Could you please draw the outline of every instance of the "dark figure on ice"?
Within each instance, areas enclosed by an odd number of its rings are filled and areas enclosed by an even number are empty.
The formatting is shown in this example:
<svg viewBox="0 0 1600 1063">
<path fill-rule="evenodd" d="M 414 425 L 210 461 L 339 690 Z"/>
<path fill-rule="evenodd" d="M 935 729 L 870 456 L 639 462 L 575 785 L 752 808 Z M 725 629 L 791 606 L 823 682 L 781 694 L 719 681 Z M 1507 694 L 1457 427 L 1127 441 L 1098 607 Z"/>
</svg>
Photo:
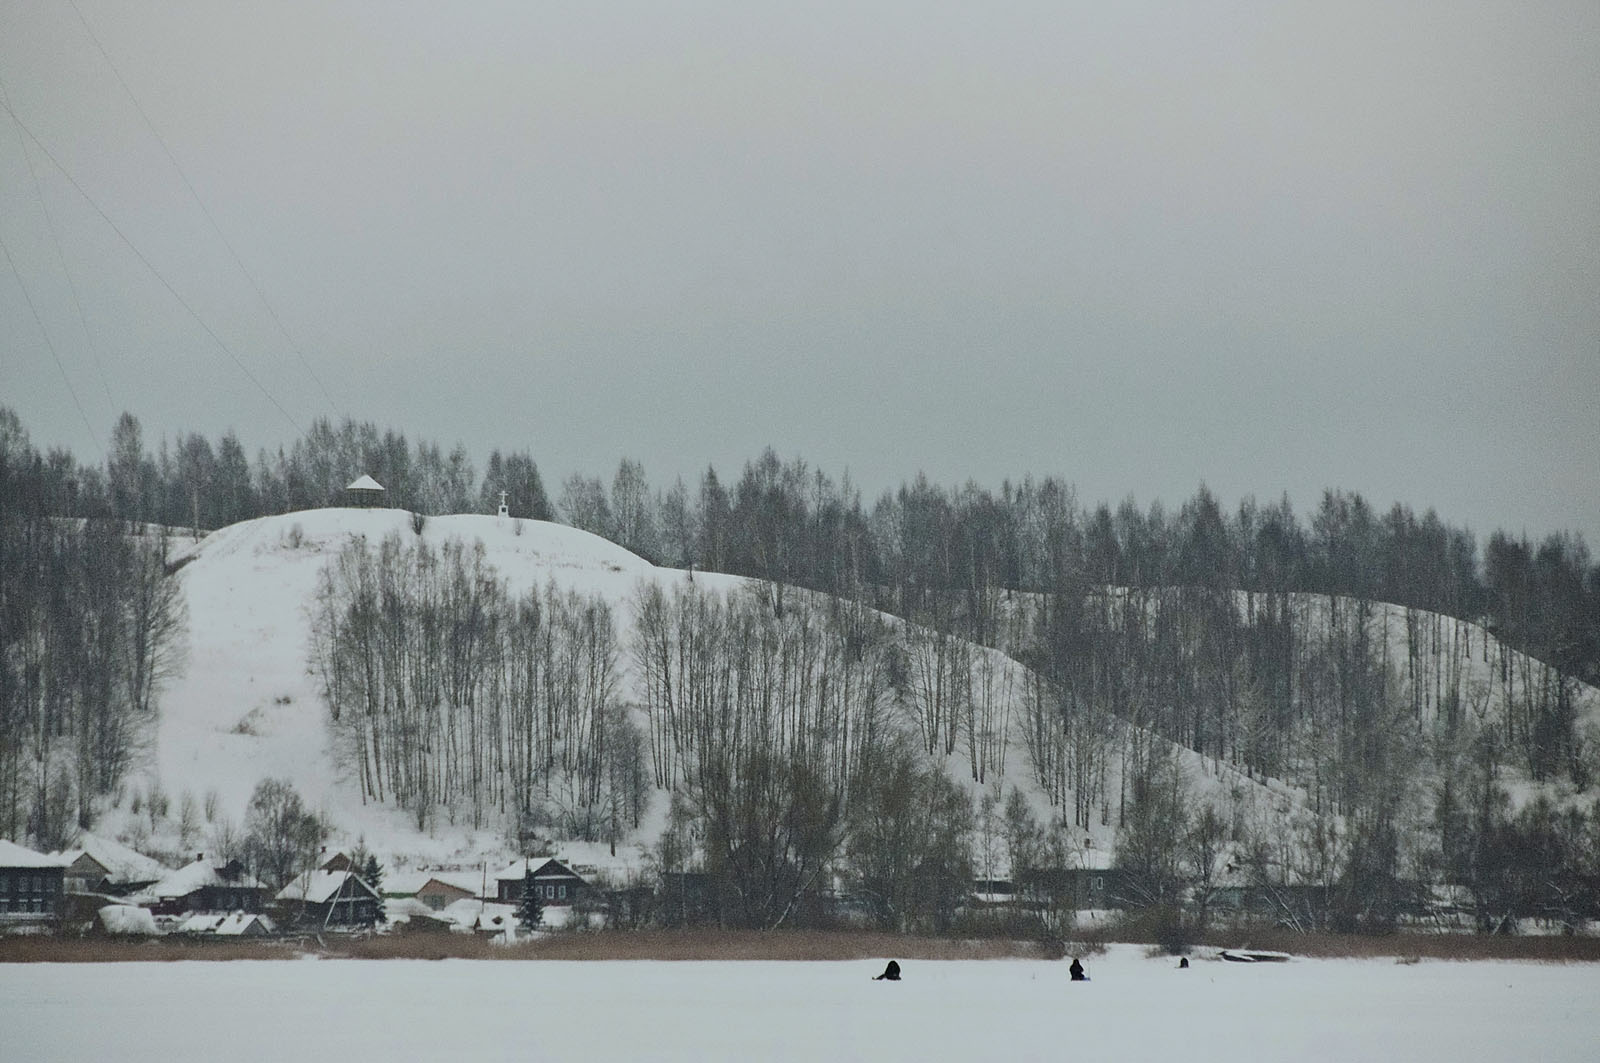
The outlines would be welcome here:
<svg viewBox="0 0 1600 1063">
<path fill-rule="evenodd" d="M 1187 957 L 1180 958 L 1179 969 L 1185 970 L 1189 968 L 1189 963 Z"/>
<path fill-rule="evenodd" d="M 1075 982 L 1088 980 L 1085 970 L 1079 959 L 1075 956 L 1069 968 L 1070 980 Z"/>
<path fill-rule="evenodd" d="M 896 981 L 901 980 L 900 966 L 896 961 L 890 959 L 883 973 L 872 980 L 885 980 Z"/>
</svg>

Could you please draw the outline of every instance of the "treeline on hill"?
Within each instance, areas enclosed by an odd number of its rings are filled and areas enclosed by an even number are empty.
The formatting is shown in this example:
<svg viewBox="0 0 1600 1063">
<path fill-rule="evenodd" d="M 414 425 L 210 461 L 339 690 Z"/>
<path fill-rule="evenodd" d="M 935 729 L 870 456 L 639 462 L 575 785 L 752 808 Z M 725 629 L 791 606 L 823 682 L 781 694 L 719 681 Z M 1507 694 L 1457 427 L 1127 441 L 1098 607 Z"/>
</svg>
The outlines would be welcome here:
<svg viewBox="0 0 1600 1063">
<path fill-rule="evenodd" d="M 0 706 L 0 838 L 32 837 L 43 848 L 61 848 L 78 828 L 90 826 L 98 799 L 114 796 L 150 740 L 160 686 L 178 664 L 179 638 L 184 620 L 182 600 L 168 570 L 166 535 L 132 535 L 124 522 L 68 519 L 53 515 L 41 462 L 12 436 L 0 433 Z"/>
<path fill-rule="evenodd" d="M 1600 574 L 1580 538 L 1554 534 L 1537 545 L 1496 532 L 1480 558 L 1473 535 L 1398 505 L 1380 516 L 1359 495 L 1329 490 L 1305 524 L 1285 501 L 1226 510 L 1204 487 L 1180 507 L 1082 506 L 1060 479 L 946 490 L 919 478 L 865 507 L 853 485 L 766 452 L 727 485 L 709 468 L 696 485 L 652 490 L 639 463 L 624 460 L 610 481 L 574 475 L 551 508 L 531 456 L 494 454 L 481 481 L 461 448 L 449 455 L 364 424 L 320 422 L 290 449 L 244 464 L 238 443 L 188 436 L 151 458 L 125 415 L 105 469 L 80 468 L 64 453 L 35 461 L 55 510 L 209 526 L 304 506 L 341 504 L 345 482 L 363 470 L 386 484 L 390 504 L 422 513 L 492 508 L 505 489 L 514 515 L 561 517 L 666 565 L 759 577 L 766 589 L 737 601 L 683 592 L 640 602 L 640 629 L 616 636 L 603 606 L 544 591 L 515 601 L 472 551 L 392 541 L 348 550 L 324 583 L 318 649 L 352 773 L 370 797 L 478 820 L 503 810 L 588 837 L 615 837 L 653 783 L 677 795 L 663 861 L 695 848 L 715 865 L 729 911 L 756 925 L 802 916 L 827 841 L 863 876 L 894 826 L 871 811 L 894 806 L 951 847 L 911 850 L 862 893 L 881 899 L 880 919 L 910 926 L 947 910 L 954 868 L 970 859 L 987 814 L 943 790 L 953 756 L 977 783 L 998 779 L 1007 734 L 1019 727 L 1030 770 L 1059 812 L 1054 824 L 1010 824 L 1015 869 L 1096 821 L 1119 827 L 1122 864 L 1142 897 L 1164 905 L 1215 879 L 1218 854 L 1244 852 L 1261 882 L 1318 886 L 1317 922 L 1361 926 L 1394 918 L 1402 879 L 1458 882 L 1470 890 L 1484 920 L 1510 896 L 1520 912 L 1594 906 L 1597 814 L 1535 806 L 1513 813 L 1500 778 L 1506 767 L 1582 790 L 1592 785 L 1598 738 L 1579 729 L 1579 682 L 1600 679 Z M 1216 774 L 1285 779 L 1311 796 L 1311 819 L 1266 816 L 1243 806 L 1200 810 L 1167 741 L 1203 754 Z M 612 690 L 620 644 L 635 654 L 650 730 L 632 732 Z M 793 738 L 783 758 L 748 739 L 776 718 Z M 884 631 L 860 605 L 899 615 L 920 626 Z M 714 808 L 705 780 L 717 779 L 736 807 Z"/>
<path fill-rule="evenodd" d="M 323 681 L 341 756 L 365 799 L 394 802 L 413 811 L 419 827 L 427 827 L 439 811 L 478 827 L 512 814 L 572 837 L 615 839 L 640 821 L 648 788 L 641 735 L 616 695 L 618 644 L 609 606 L 602 599 L 561 592 L 553 586 L 514 597 L 477 546 L 451 541 L 436 550 L 419 540 L 407 544 L 396 532 L 375 545 L 359 537 L 346 544 L 321 575 L 313 623 L 313 656 Z"/>
<path fill-rule="evenodd" d="M 819 899 L 845 856 L 858 871 L 881 924 L 901 928 L 948 924 L 971 881 L 966 846 L 973 811 L 963 791 L 923 753 L 928 744 L 993 753 L 994 734 L 961 737 L 979 718 L 928 715 L 921 730 L 893 709 L 901 644 L 876 612 L 841 600 L 796 593 L 780 611 L 771 585 L 721 594 L 687 582 L 669 591 L 647 582 L 637 589 L 638 622 L 621 641 L 606 603 L 547 588 L 515 597 L 477 549 L 452 542 L 438 550 L 395 533 L 376 545 L 353 539 L 324 571 L 314 622 L 314 660 L 323 681 L 343 767 L 370 798 L 405 804 L 424 826 L 438 813 L 475 824 L 511 821 L 520 837 L 555 836 L 616 841 L 638 825 L 655 789 L 666 790 L 672 813 L 656 853 L 662 881 L 705 876 L 700 912 L 732 925 L 770 927 L 814 920 Z M 617 694 L 624 653 L 641 681 L 643 728 Z"/>
<path fill-rule="evenodd" d="M 1052 637 L 1085 664 L 1055 677 L 930 629 L 891 622 L 855 601 L 755 584 L 722 594 L 691 581 L 637 588 L 632 630 L 619 637 L 606 604 L 548 588 L 514 597 L 479 548 L 393 533 L 377 546 L 353 539 L 325 570 L 316 615 L 316 654 L 345 767 L 367 796 L 411 807 L 422 826 L 438 813 L 479 826 L 497 818 L 527 835 L 617 840 L 638 824 L 656 789 L 672 809 L 655 857 L 666 897 L 692 877 L 703 882 L 697 915 L 737 925 L 771 926 L 822 919 L 821 897 L 841 874 L 881 927 L 952 929 L 974 873 L 1003 849 L 1013 878 L 1035 882 L 1036 903 L 1053 912 L 1065 901 L 1048 876 L 1080 858 L 1076 845 L 1093 819 L 1116 824 L 1125 900 L 1205 920 L 1229 862 L 1263 888 L 1295 896 L 1284 914 L 1307 926 L 1390 926 L 1415 897 L 1409 882 L 1461 884 L 1486 925 L 1514 913 L 1574 918 L 1594 909 L 1600 815 L 1538 803 L 1513 814 L 1497 781 L 1513 718 L 1501 680 L 1467 683 L 1467 639 L 1460 624 L 1402 630 L 1409 612 L 1348 599 L 1262 604 L 1263 624 L 1246 623 L 1240 595 L 1212 596 L 1204 608 L 1175 596 L 1098 593 L 1071 605 L 1044 594 L 1016 612 L 1008 636 L 1048 663 Z M 1229 629 L 1287 657 L 1288 709 L 1269 700 L 1231 652 L 1209 645 L 1202 628 Z M 998 787 L 1011 728 L 1020 728 L 1032 775 L 1058 808 L 1041 824 L 1018 792 Z M 1265 806 L 1243 781 L 1266 768 L 1305 783 L 1313 807 Z M 1162 732 L 1209 753 L 1222 785 L 1204 797 Z M 636 677 L 642 728 L 619 701 L 619 670 L 628 663 Z M 1201 690 L 1217 678 L 1243 686 L 1237 715 L 1226 710 L 1226 692 Z M 1283 609 L 1312 637 L 1283 641 Z M 951 778 L 958 773 L 980 783 L 975 802 Z"/>
<path fill-rule="evenodd" d="M 607 537 L 657 563 L 739 574 L 867 600 L 877 608 L 947 625 L 990 645 L 993 591 L 1054 591 L 1069 583 L 1142 588 L 1185 586 L 1253 592 L 1313 592 L 1393 603 L 1487 624 L 1501 640 L 1584 682 L 1600 683 L 1600 568 L 1579 536 L 1557 532 L 1538 542 L 1496 531 L 1481 552 L 1472 533 L 1398 503 L 1381 514 L 1357 493 L 1328 490 L 1305 524 L 1285 499 L 1266 505 L 1248 497 L 1228 514 L 1204 486 L 1174 513 L 1159 503 L 1082 506 L 1070 484 L 1055 478 L 945 489 L 918 477 L 865 507 L 858 489 L 796 459 L 785 464 L 770 450 L 746 465 L 737 481 L 726 482 L 710 467 L 696 484 L 652 489 L 640 463 L 624 458 L 610 480 L 574 474 L 552 504 L 529 452 L 492 452 L 481 476 L 464 448 L 415 441 L 367 422 L 319 420 L 287 450 L 259 451 L 253 461 L 231 432 L 215 444 L 193 432 L 148 450 L 137 418 L 125 413 L 113 429 L 105 466 L 81 464 L 65 450 L 36 456 L 46 511 L 55 516 L 106 517 L 209 530 L 254 517 L 346 503 L 345 484 L 364 471 L 384 484 L 387 504 L 423 514 L 493 512 L 504 490 L 513 516 L 560 520 Z M 13 411 L 0 407 L 0 438 L 31 454 L 22 424 Z"/>
</svg>

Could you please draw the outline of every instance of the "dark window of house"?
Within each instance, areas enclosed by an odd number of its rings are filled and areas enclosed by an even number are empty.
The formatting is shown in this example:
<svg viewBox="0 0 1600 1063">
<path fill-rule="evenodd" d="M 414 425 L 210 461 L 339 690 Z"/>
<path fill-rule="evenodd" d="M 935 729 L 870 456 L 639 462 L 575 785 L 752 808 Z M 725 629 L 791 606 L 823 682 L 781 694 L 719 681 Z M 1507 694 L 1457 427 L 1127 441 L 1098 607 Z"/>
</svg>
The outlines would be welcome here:
<svg viewBox="0 0 1600 1063">
<path fill-rule="evenodd" d="M 559 898 L 565 899 L 567 895 L 567 888 L 564 884 L 559 887 Z"/>
</svg>

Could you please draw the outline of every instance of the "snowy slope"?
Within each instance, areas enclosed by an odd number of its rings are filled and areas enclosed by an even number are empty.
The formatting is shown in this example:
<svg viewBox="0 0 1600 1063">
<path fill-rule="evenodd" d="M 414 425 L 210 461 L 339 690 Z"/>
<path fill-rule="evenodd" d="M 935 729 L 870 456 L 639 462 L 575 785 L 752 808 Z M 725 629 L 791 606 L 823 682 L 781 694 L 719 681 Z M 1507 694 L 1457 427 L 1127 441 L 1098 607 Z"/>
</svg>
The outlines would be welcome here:
<svg viewBox="0 0 1600 1063">
<path fill-rule="evenodd" d="M 320 571 L 354 535 L 375 543 L 394 532 L 413 539 L 412 514 L 401 510 L 324 509 L 253 520 L 217 531 L 193 547 L 178 576 L 188 608 L 186 666 L 161 696 L 161 716 L 153 761 L 137 788 L 158 781 L 176 806 L 186 791 L 202 806 L 212 793 L 220 816 L 239 821 L 256 782 L 267 777 L 287 778 L 337 828 L 332 844 L 364 843 L 391 860 L 394 868 L 445 861 L 471 870 L 515 855 L 498 829 L 476 831 L 441 823 L 424 835 L 408 816 L 395 809 L 362 802 L 358 789 L 340 777 L 330 757 L 325 711 L 309 664 L 310 614 Z M 552 581 L 560 590 L 600 595 L 610 603 L 624 646 L 639 584 L 654 581 L 669 589 L 690 577 L 685 572 L 660 568 L 600 537 L 561 524 L 473 515 L 427 518 L 421 534 L 435 548 L 452 539 L 482 542 L 487 560 L 516 594 Z M 1197 795 L 1221 804 L 1227 794 L 1251 820 L 1283 816 L 1303 806 L 1303 793 L 1276 780 L 1251 780 L 1221 764 L 1182 749 L 1179 754 Z M 1019 711 L 1013 717 L 1004 783 L 1029 794 L 1041 819 L 1052 814 L 1032 780 Z M 1496 668 L 1475 628 L 1457 641 L 1469 678 L 1491 680 Z M 594 866 L 637 864 L 637 848 L 613 858 L 603 845 L 573 845 L 562 848 L 565 858 Z M 1010 675 L 1013 699 L 1022 697 L 1022 666 L 995 650 L 977 650 Z M 693 578 L 701 589 L 725 591 L 745 585 L 743 578 L 696 572 Z M 1114 846 L 1114 830 L 1097 821 L 1083 834 L 1099 852 Z M 113 811 L 102 831 L 115 834 L 134 819 L 128 806 Z M 975 789 L 959 752 L 944 763 L 951 776 Z M 636 842 L 653 843 L 665 802 L 661 800 Z M 622 654 L 620 695 L 635 701 L 628 654 Z M 1600 719 L 1600 699 L 1591 689 L 1584 692 L 1585 713 Z M 1404 624 L 1388 627 L 1399 658 Z M 979 863 L 991 874 L 1004 875 L 1005 869 L 979 854 Z M 1118 789 L 1114 756 L 1108 790 Z"/>
<path fill-rule="evenodd" d="M 336 840 L 364 839 L 381 852 L 414 854 L 427 859 L 467 858 L 504 850 L 498 834 L 439 828 L 436 837 L 420 836 L 401 812 L 361 802 L 357 790 L 341 780 L 332 761 L 317 678 L 308 668 L 311 610 L 320 571 L 354 535 L 375 543 L 394 532 L 413 538 L 410 512 L 343 508 L 306 511 L 248 521 L 217 531 L 200 542 L 178 575 L 189 612 L 184 672 L 164 690 L 152 773 L 175 802 L 187 790 L 199 801 L 214 790 L 221 813 L 238 821 L 258 780 L 267 777 L 286 778 L 337 826 Z M 567 526 L 546 522 L 463 515 L 428 518 L 421 536 L 435 547 L 451 539 L 483 542 L 488 560 L 516 593 L 553 581 L 560 589 L 603 595 L 611 604 L 621 633 L 632 623 L 630 603 L 640 580 L 679 581 L 688 574 L 656 567 L 607 540 Z M 740 578 L 696 573 L 698 586 L 722 590 L 742 584 Z"/>
<path fill-rule="evenodd" d="M 412 538 L 412 514 L 399 510 L 323 509 L 249 521 L 215 532 L 196 545 L 179 575 L 189 611 L 187 667 L 164 693 L 154 773 L 174 802 L 186 790 L 202 802 L 214 790 L 221 814 L 239 820 L 256 783 L 264 777 L 286 778 L 337 827 L 334 843 L 349 845 L 359 840 L 402 865 L 442 861 L 475 868 L 512 854 L 501 832 L 439 825 L 427 836 L 397 809 L 362 802 L 356 788 L 341 778 L 330 756 L 326 718 L 315 675 L 309 670 L 310 616 L 320 571 L 354 535 L 375 543 L 393 532 Z M 553 581 L 560 589 L 600 595 L 610 603 L 624 644 L 640 582 L 655 581 L 667 589 L 689 578 L 685 571 L 661 569 L 599 536 L 560 524 L 472 515 L 427 518 L 421 536 L 436 547 L 451 539 L 482 542 L 487 560 L 516 593 Z M 1005 782 L 1029 792 L 1042 819 L 1051 813 L 1033 784 L 1019 719 L 1013 721 Z M 1240 786 L 1277 806 L 1289 799 L 1248 781 L 1217 778 L 1194 753 L 1181 752 L 1201 789 Z M 618 865 L 602 845 L 564 845 L 566 858 L 598 866 Z M 1011 675 L 1012 699 L 1022 697 L 1022 666 L 994 650 L 977 650 Z M 748 582 L 740 577 L 696 572 L 697 587 L 725 592 Z M 1112 828 L 1097 822 L 1083 834 L 1101 851 L 1112 846 Z M 961 754 L 945 760 L 951 777 L 975 789 Z M 660 799 L 652 823 L 648 820 L 638 841 L 652 843 L 666 802 Z M 621 695 L 631 699 L 633 685 L 627 653 L 621 656 Z M 638 861 L 619 853 L 623 868 Z"/>
</svg>

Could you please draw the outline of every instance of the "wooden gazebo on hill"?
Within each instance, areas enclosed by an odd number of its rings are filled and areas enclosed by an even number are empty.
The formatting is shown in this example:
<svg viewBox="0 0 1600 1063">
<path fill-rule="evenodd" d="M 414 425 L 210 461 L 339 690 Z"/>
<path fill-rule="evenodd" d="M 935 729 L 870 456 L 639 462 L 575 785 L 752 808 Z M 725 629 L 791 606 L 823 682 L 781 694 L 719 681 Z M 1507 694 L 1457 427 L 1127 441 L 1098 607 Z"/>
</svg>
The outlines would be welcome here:
<svg viewBox="0 0 1600 1063">
<path fill-rule="evenodd" d="M 385 488 L 369 475 L 364 474 L 347 486 L 346 491 L 352 505 L 361 508 L 376 508 L 382 504 Z"/>
</svg>

